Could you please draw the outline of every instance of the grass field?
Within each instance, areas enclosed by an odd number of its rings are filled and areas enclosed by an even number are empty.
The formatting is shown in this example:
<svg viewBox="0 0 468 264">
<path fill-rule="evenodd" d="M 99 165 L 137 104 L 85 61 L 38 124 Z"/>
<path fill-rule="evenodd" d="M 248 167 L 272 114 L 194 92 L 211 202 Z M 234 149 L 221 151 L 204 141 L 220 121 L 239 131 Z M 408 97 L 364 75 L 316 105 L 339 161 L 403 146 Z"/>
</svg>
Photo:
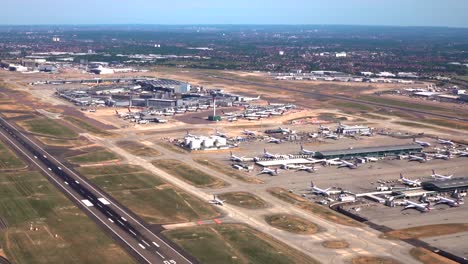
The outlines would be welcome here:
<svg viewBox="0 0 468 264">
<path fill-rule="evenodd" d="M 110 166 L 94 166 L 82 167 L 78 169 L 81 174 L 85 176 L 125 206 L 126 206 L 148 222 L 156 224 L 163 224 L 185 222 L 211 218 L 219 216 L 215 209 L 204 201 L 199 200 L 165 182 L 161 179 L 138 166 L 124 165 L 112 165 Z"/>
<path fill-rule="evenodd" d="M 201 263 L 208 264 L 217 264 L 221 263 L 226 264 L 268 263 L 273 264 L 288 264 L 293 263 L 310 264 L 318 262 L 311 258 L 266 235 L 246 226 L 238 225 L 228 225 L 207 226 L 200 226 L 173 230 L 163 233 L 198 259 Z"/>
<path fill-rule="evenodd" d="M 86 140 L 82 138 L 74 139 L 60 139 L 56 138 L 44 137 L 36 136 L 36 138 L 42 142 L 44 144 L 49 146 L 60 147 L 67 147 L 71 148 L 74 147 L 83 146 L 89 144 L 89 141 Z"/>
<path fill-rule="evenodd" d="M 96 135 L 105 136 L 110 136 L 114 134 L 96 127 L 79 118 L 78 118 L 71 116 L 65 116 L 64 119 L 69 122 L 78 127 L 88 132 Z"/>
<path fill-rule="evenodd" d="M 264 200 L 257 196 L 253 194 L 246 192 L 229 192 L 227 193 L 223 193 L 218 195 L 218 199 L 219 198 L 225 201 L 227 204 L 231 204 L 240 207 L 250 209 L 259 209 L 266 208 L 267 204 Z"/>
<path fill-rule="evenodd" d="M 164 141 L 159 141 L 161 142 L 157 142 L 156 144 L 172 152 L 178 153 L 180 154 L 184 154 L 189 153 L 183 149 L 179 147 L 174 145 L 174 144 Z"/>
<path fill-rule="evenodd" d="M 373 111 L 374 109 L 372 107 L 357 103 L 344 101 L 330 101 L 329 103 L 334 106 L 339 108 L 343 108 L 356 110 L 363 111 Z"/>
<path fill-rule="evenodd" d="M 161 153 L 155 149 L 152 148 L 144 145 L 144 144 L 134 141 L 119 141 L 115 144 L 121 148 L 122 148 L 134 155 L 139 156 L 146 157 L 150 157 L 159 156 Z"/>
<path fill-rule="evenodd" d="M 437 254 L 423 248 L 412 248 L 410 251 L 411 256 L 412 256 L 419 261 L 425 264 L 455 264 L 458 262 L 455 262 Z"/>
<path fill-rule="evenodd" d="M 318 230 L 318 226 L 315 224 L 307 220 L 300 217 L 294 215 L 284 214 L 274 214 L 265 216 L 265 221 L 270 225 L 279 229 L 289 232 L 297 234 L 308 234 L 308 235 L 316 233 Z"/>
<path fill-rule="evenodd" d="M 75 164 L 84 164 L 97 163 L 102 162 L 115 161 L 119 160 L 119 156 L 112 152 L 108 150 L 101 148 L 91 148 L 93 149 L 86 153 L 73 156 L 67 158 L 68 161 Z"/>
<path fill-rule="evenodd" d="M 359 115 L 365 118 L 373 119 L 378 120 L 387 120 L 391 119 L 383 116 L 367 113 L 362 113 Z"/>
<path fill-rule="evenodd" d="M 25 167 L 25 165 L 22 160 L 17 157 L 4 143 L 0 141 L 0 172 L 1 170 L 10 169 L 20 169 Z"/>
<path fill-rule="evenodd" d="M 434 127 L 418 123 L 403 121 L 393 121 L 395 122 L 391 122 L 393 123 L 405 126 L 416 128 L 432 128 Z"/>
<path fill-rule="evenodd" d="M 443 224 L 427 225 L 408 228 L 390 231 L 383 234 L 382 237 L 390 239 L 402 239 L 423 238 L 446 235 L 462 232 L 468 231 L 468 223 L 452 223 L 448 224 Z"/>
<path fill-rule="evenodd" d="M 19 126 L 20 125 L 29 132 L 45 136 L 62 138 L 63 139 L 74 139 L 78 137 L 77 133 L 69 128 L 51 119 L 45 118 L 35 118 L 19 122 Z"/>
<path fill-rule="evenodd" d="M 274 196 L 299 208 L 314 214 L 328 221 L 347 226 L 358 227 L 363 226 L 358 222 L 357 222 L 352 219 L 338 213 L 326 207 L 321 206 L 290 192 L 283 188 L 277 187 L 273 188 L 269 188 L 267 191 Z"/>
<path fill-rule="evenodd" d="M 153 165 L 197 187 L 216 188 L 222 188 L 227 186 L 228 184 L 222 180 L 211 176 L 204 172 L 177 160 L 167 159 L 160 159 L 152 162 Z"/>
<path fill-rule="evenodd" d="M 359 96 L 358 99 L 364 100 L 366 101 L 378 103 L 392 106 L 396 106 L 403 107 L 411 109 L 425 110 L 430 111 L 439 111 L 446 112 L 451 110 L 446 108 L 440 107 L 438 107 L 426 104 L 420 104 L 420 103 L 404 101 L 396 99 L 384 97 L 382 96 L 373 96 L 365 95 L 363 96 Z"/>
<path fill-rule="evenodd" d="M 83 213 L 77 208 L 41 175 L 36 172 L 22 172 L 20 173 L 4 173 L 0 174 L 0 215 L 8 224 L 8 229 L 0 230 L 0 243 L 10 262 L 14 264 L 27 263 L 43 264 L 66 263 L 113 263 L 135 263 L 123 250 L 108 237 Z M 35 231 L 28 230 L 31 224 L 39 229 Z"/>
<path fill-rule="evenodd" d="M 200 159 L 194 159 L 194 161 L 213 170 L 238 180 L 249 183 L 257 184 L 261 184 L 265 183 L 263 181 L 259 179 L 254 177 L 250 177 L 242 172 L 237 170 L 235 170 L 219 163 L 210 160 L 202 159 L 198 158 Z"/>
<path fill-rule="evenodd" d="M 448 127 L 456 129 L 468 130 L 468 125 L 465 123 L 467 122 L 459 121 L 460 122 L 450 120 L 436 119 L 423 119 L 419 121 L 426 123 L 441 126 Z"/>
</svg>

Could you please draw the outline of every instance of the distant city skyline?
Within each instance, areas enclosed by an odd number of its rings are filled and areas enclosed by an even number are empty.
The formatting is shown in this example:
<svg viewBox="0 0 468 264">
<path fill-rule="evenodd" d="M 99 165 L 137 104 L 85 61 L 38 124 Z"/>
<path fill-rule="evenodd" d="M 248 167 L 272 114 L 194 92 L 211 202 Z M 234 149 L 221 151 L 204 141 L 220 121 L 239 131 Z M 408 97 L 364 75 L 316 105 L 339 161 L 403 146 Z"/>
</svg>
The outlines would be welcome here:
<svg viewBox="0 0 468 264">
<path fill-rule="evenodd" d="M 205 0 L 192 1 L 186 0 L 159 1 L 155 0 L 135 0 L 131 1 L 119 0 L 65 0 L 24 0 L 12 1 L 0 0 L 2 8 L 1 25 L 65 24 L 166 24 L 170 25 L 185 24 L 297 24 L 362 25 L 467 27 L 468 27 L 468 1 L 455 0 L 336 0 L 332 2 L 315 0 L 297 0 L 289 1 L 267 0 L 239 0 L 235 1 Z"/>
</svg>

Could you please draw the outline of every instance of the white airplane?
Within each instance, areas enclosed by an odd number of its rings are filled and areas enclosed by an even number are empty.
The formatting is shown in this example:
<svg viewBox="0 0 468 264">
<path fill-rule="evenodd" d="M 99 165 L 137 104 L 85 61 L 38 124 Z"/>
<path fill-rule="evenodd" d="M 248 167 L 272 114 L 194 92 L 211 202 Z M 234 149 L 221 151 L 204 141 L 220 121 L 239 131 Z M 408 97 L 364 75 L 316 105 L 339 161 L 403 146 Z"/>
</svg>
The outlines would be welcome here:
<svg viewBox="0 0 468 264">
<path fill-rule="evenodd" d="M 459 151 L 457 154 L 461 157 L 468 157 L 468 151 Z"/>
<path fill-rule="evenodd" d="M 213 199 L 208 201 L 211 204 L 219 205 L 221 206 L 225 204 L 223 203 L 227 200 L 221 200 L 216 196 L 218 195 L 213 195 Z"/>
<path fill-rule="evenodd" d="M 303 171 L 312 172 L 316 171 L 315 167 L 313 166 L 300 165 L 297 169 L 297 171 Z"/>
<path fill-rule="evenodd" d="M 285 159 L 290 158 L 286 155 L 284 155 L 274 154 L 270 153 L 264 149 L 264 153 L 263 157 L 265 158 L 272 159 L 276 159 L 283 158 Z"/>
<path fill-rule="evenodd" d="M 414 155 L 409 155 L 409 161 L 417 161 L 423 163 L 421 162 L 426 162 L 427 160 L 426 158 Z"/>
<path fill-rule="evenodd" d="M 460 206 L 463 202 L 458 199 L 456 200 L 439 196 L 438 198 L 437 196 L 438 202 L 437 200 L 436 204 L 446 204 L 450 206 L 451 207 L 456 207 Z"/>
<path fill-rule="evenodd" d="M 337 166 L 341 165 L 343 162 L 337 158 L 332 159 L 326 160 L 324 161 L 326 165 Z"/>
<path fill-rule="evenodd" d="M 270 137 L 268 141 L 266 142 L 270 143 L 274 143 L 278 144 L 282 142 L 282 141 L 283 140 L 279 139 L 273 137 Z"/>
<path fill-rule="evenodd" d="M 250 136 L 256 136 L 256 132 L 255 131 L 251 131 L 244 129 L 243 134 Z"/>
<path fill-rule="evenodd" d="M 329 196 L 330 194 L 330 190 L 331 188 L 322 189 L 315 186 L 315 185 L 312 181 L 311 184 L 311 189 L 314 194 L 322 195 L 325 196 Z"/>
<path fill-rule="evenodd" d="M 319 125 L 319 130 L 322 131 L 330 131 L 330 128 L 329 127 L 325 127 L 321 125 Z"/>
<path fill-rule="evenodd" d="M 404 200 L 405 204 L 404 210 L 405 209 L 414 209 L 418 210 L 422 212 L 428 212 L 432 209 L 429 202 L 427 203 L 418 203 L 406 200 Z"/>
<path fill-rule="evenodd" d="M 301 149 L 300 153 L 306 155 L 314 155 L 315 153 L 315 151 L 311 151 L 303 148 L 303 146 L 301 143 Z"/>
<path fill-rule="evenodd" d="M 280 130 L 282 134 L 293 134 L 296 132 L 288 128 L 285 128 L 279 127 L 279 131 Z"/>
<path fill-rule="evenodd" d="M 332 139 L 337 140 L 338 139 L 338 135 L 334 134 L 329 134 L 327 135 L 323 138 L 328 139 Z"/>
<path fill-rule="evenodd" d="M 420 146 L 425 147 L 429 147 L 431 144 L 429 142 L 419 141 L 415 139 L 417 138 L 413 138 L 413 142 L 420 145 Z"/>
<path fill-rule="evenodd" d="M 232 161 L 239 162 L 243 162 L 248 160 L 244 157 L 246 156 L 239 157 L 235 155 L 234 156 L 231 150 L 230 155 L 231 153 L 230 158 L 230 160 Z"/>
<path fill-rule="evenodd" d="M 294 169 L 298 169 L 301 167 L 298 165 L 294 165 L 284 164 L 280 166 L 282 167 L 280 168 L 287 170 Z"/>
<path fill-rule="evenodd" d="M 413 180 L 406 178 L 400 173 L 400 180 L 403 184 L 413 187 L 417 187 L 421 186 L 421 182 L 418 180 Z"/>
<path fill-rule="evenodd" d="M 356 169 L 357 167 L 357 165 L 353 163 L 343 160 L 341 160 L 341 164 L 337 166 L 339 167 L 337 168 L 348 167 L 350 169 Z"/>
<path fill-rule="evenodd" d="M 442 159 L 447 160 L 451 157 L 449 155 L 441 154 L 438 153 L 434 155 L 434 158 L 438 159 Z"/>
<path fill-rule="evenodd" d="M 456 144 L 452 142 L 453 141 L 441 139 L 438 138 L 437 141 L 438 143 L 446 145 L 454 146 Z"/>
<path fill-rule="evenodd" d="M 224 138 L 228 138 L 227 134 L 225 133 L 219 132 L 216 128 L 216 136 L 223 137 Z"/>
<path fill-rule="evenodd" d="M 266 167 L 259 173 L 262 174 L 270 174 L 272 176 L 277 176 L 279 174 L 278 169 L 270 169 Z"/>
<path fill-rule="evenodd" d="M 365 157 L 364 159 L 368 162 L 377 162 L 378 160 L 378 158 L 374 157 Z"/>
<path fill-rule="evenodd" d="M 372 136 L 372 132 L 368 131 L 367 132 L 363 132 L 359 134 L 362 136 L 370 136 L 368 137 Z"/>
<path fill-rule="evenodd" d="M 453 177 L 453 173 L 452 175 L 443 175 L 435 173 L 435 170 L 432 170 L 432 173 L 431 177 L 436 179 L 439 180 L 444 180 L 451 179 Z"/>
</svg>

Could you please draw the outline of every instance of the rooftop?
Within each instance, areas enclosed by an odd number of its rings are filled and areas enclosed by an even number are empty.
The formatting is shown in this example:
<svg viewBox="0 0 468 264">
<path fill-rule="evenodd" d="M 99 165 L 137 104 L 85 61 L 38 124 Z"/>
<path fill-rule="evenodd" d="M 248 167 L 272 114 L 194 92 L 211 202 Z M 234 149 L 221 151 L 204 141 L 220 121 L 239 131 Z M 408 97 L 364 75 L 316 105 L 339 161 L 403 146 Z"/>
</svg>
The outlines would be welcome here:
<svg viewBox="0 0 468 264">
<path fill-rule="evenodd" d="M 464 178 L 456 178 L 444 180 L 431 181 L 427 181 L 422 183 L 423 187 L 426 186 L 433 186 L 440 189 L 449 189 L 454 188 L 467 187 L 468 185 L 468 178 L 466 177 Z"/>
<path fill-rule="evenodd" d="M 404 145 L 383 146 L 373 147 L 357 148 L 340 150 L 322 151 L 318 152 L 324 156 L 346 155 L 350 155 L 360 153 L 372 153 L 376 152 L 395 151 L 407 150 L 412 149 L 416 149 L 421 150 L 422 148 L 420 145 L 416 144 L 408 144 Z"/>
</svg>

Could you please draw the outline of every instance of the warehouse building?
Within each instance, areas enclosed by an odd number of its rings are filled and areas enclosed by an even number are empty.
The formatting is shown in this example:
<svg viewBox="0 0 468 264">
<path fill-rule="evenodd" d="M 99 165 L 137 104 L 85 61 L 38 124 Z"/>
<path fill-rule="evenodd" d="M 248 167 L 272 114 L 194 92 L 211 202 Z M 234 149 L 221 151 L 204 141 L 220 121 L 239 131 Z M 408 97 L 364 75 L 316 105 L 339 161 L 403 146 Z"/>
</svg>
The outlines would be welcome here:
<svg viewBox="0 0 468 264">
<path fill-rule="evenodd" d="M 364 126 L 357 126 L 359 125 L 354 126 L 350 126 L 342 124 L 340 124 L 337 129 L 336 132 L 339 134 L 346 135 L 350 135 L 363 134 L 372 133 L 371 128 Z"/>
<path fill-rule="evenodd" d="M 467 191 L 468 189 L 468 178 L 464 177 L 466 178 L 456 178 L 444 180 L 422 182 L 422 186 L 425 190 L 441 192 L 449 192 L 457 190 L 460 191 Z"/>
<path fill-rule="evenodd" d="M 360 157 L 369 157 L 367 156 L 376 157 L 393 156 L 405 154 L 420 153 L 423 149 L 420 145 L 416 144 L 409 144 L 405 145 L 383 146 L 375 147 L 355 148 L 342 150 L 338 150 L 324 151 L 316 152 L 314 157 L 321 159 L 331 159 L 335 158 L 344 159 L 348 159 Z"/>
</svg>

